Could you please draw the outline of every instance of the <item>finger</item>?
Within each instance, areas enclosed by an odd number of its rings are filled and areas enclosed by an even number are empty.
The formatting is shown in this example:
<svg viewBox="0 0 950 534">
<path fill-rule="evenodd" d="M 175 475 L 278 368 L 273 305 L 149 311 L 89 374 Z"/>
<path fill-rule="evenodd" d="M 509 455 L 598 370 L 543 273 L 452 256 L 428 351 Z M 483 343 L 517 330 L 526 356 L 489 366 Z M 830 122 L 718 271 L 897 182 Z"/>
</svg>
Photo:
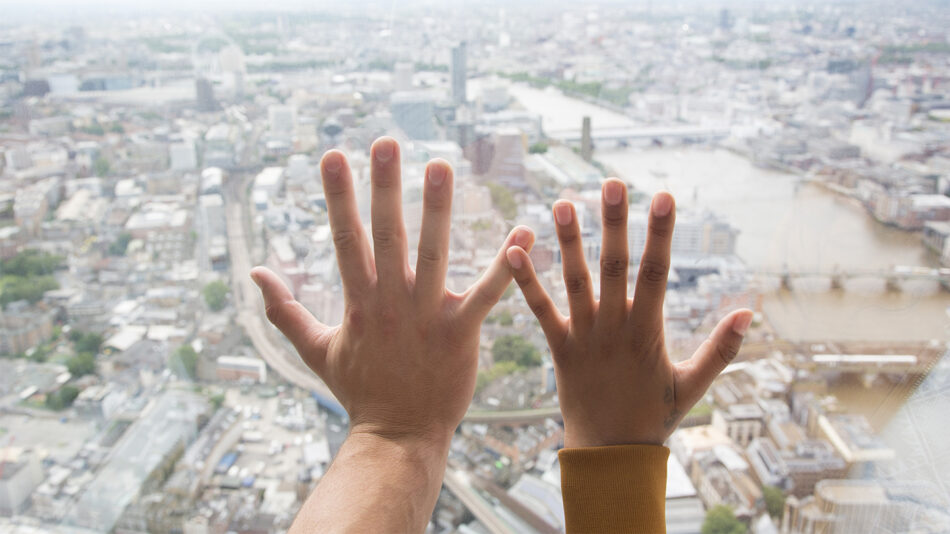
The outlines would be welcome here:
<svg viewBox="0 0 950 534">
<path fill-rule="evenodd" d="M 629 258 L 627 235 L 627 186 L 615 177 L 606 181 L 603 187 L 602 204 L 602 223 L 603 231 L 600 267 L 600 303 L 599 310 L 600 316 L 614 323 L 621 322 L 626 318 L 627 304 L 627 278 Z"/>
<path fill-rule="evenodd" d="M 574 206 L 568 201 L 560 200 L 555 203 L 553 208 L 556 230 L 559 241 L 561 253 L 563 278 L 565 283 L 570 311 L 570 319 L 572 324 L 579 326 L 589 325 L 593 315 L 594 303 L 590 273 L 585 259 L 579 226 Z"/>
<path fill-rule="evenodd" d="M 567 334 L 566 321 L 554 304 L 550 297 L 539 281 L 530 258 L 525 250 L 517 246 L 511 246 L 506 252 L 506 256 L 515 281 L 519 286 L 527 304 L 538 320 L 550 345 L 559 344 Z"/>
<path fill-rule="evenodd" d="M 407 242 L 401 207 L 401 175 L 399 145 L 392 137 L 382 137 L 373 144 L 371 163 L 372 194 L 371 213 L 374 251 L 378 281 L 381 286 L 397 287 L 406 282 L 408 270 L 408 257 Z"/>
<path fill-rule="evenodd" d="M 369 243 L 360 220 L 350 169 L 343 154 L 335 149 L 325 154 L 321 162 L 321 172 L 329 219 L 339 268 L 344 288 L 344 294 L 349 295 L 368 285 L 374 276 L 374 264 Z"/>
<path fill-rule="evenodd" d="M 427 167 L 423 198 L 423 211 L 416 269 L 415 289 L 417 302 L 421 309 L 430 309 L 438 304 L 444 293 L 450 235 L 453 176 L 451 166 L 445 161 L 440 159 L 431 161 Z"/>
<path fill-rule="evenodd" d="M 643 335 L 649 335 L 663 329 L 663 304 L 670 265 L 670 255 L 675 216 L 674 198 L 667 192 L 659 192 L 654 196 L 651 204 L 645 248 L 641 258 L 637 277 L 631 318 L 634 327 Z"/>
<path fill-rule="evenodd" d="M 463 294 L 458 314 L 463 321 L 470 321 L 476 323 L 481 323 L 494 305 L 498 302 L 511 282 L 512 278 L 507 259 L 506 250 L 512 246 L 518 246 L 529 251 L 534 241 L 534 234 L 528 227 L 518 226 L 510 232 L 495 258 L 480 279 Z"/>
<path fill-rule="evenodd" d="M 320 322 L 300 303 L 296 300 L 284 283 L 275 273 L 264 267 L 256 267 L 249 272 L 252 279 L 260 289 L 264 300 L 266 317 L 275 326 L 290 340 L 303 360 L 316 370 L 321 368 L 325 359 L 329 340 L 328 335 L 330 328 Z"/>
<path fill-rule="evenodd" d="M 738 354 L 743 339 L 753 317 L 753 311 L 746 309 L 733 312 L 721 320 L 710 335 L 697 350 L 691 358 L 677 364 L 678 376 L 676 387 L 677 403 L 684 402 L 684 406 L 691 406 L 700 400 L 713 381 Z"/>
</svg>

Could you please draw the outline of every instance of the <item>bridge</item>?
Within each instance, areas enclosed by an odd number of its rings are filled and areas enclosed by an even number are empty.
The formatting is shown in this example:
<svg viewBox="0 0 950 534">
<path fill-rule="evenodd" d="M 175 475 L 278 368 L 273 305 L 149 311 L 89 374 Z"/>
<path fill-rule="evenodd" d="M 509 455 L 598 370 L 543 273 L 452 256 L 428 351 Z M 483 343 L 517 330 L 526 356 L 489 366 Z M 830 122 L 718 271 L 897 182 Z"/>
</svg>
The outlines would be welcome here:
<svg viewBox="0 0 950 534">
<path fill-rule="evenodd" d="M 883 287 L 888 291 L 897 292 L 907 291 L 906 284 L 911 283 L 931 283 L 933 288 L 939 290 L 940 286 L 945 290 L 950 291 L 950 268 L 931 268 L 911 266 L 895 266 L 890 268 L 878 269 L 852 269 L 840 270 L 836 268 L 829 271 L 814 269 L 793 270 L 787 269 L 774 269 L 754 270 L 750 272 L 757 278 L 771 278 L 780 280 L 781 287 L 787 290 L 796 290 L 796 280 L 820 280 L 827 281 L 830 289 L 846 289 L 846 283 L 851 280 L 876 280 L 883 283 Z"/>
<path fill-rule="evenodd" d="M 656 140 L 664 142 L 679 141 L 711 141 L 725 138 L 730 135 L 730 129 L 726 127 L 715 127 L 690 125 L 676 126 L 629 128 L 631 127 L 600 128 L 592 127 L 591 136 L 592 140 L 595 144 L 602 143 L 614 143 L 638 141 L 651 141 Z M 565 143 L 579 143 L 581 139 L 581 133 L 580 129 L 573 128 L 568 130 L 546 131 L 546 137 Z"/>
</svg>

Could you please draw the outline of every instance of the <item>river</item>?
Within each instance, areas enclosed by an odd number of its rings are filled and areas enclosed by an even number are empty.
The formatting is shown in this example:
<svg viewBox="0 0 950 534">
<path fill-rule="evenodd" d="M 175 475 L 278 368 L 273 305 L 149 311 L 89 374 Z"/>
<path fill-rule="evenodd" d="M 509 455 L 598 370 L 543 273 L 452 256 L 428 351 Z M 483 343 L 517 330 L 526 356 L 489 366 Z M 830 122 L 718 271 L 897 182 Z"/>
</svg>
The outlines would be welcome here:
<svg viewBox="0 0 950 534">
<path fill-rule="evenodd" d="M 721 148 L 692 146 L 682 147 L 596 149 L 594 157 L 636 188 L 649 194 L 663 188 L 673 192 L 681 209 L 714 211 L 739 230 L 737 253 L 751 268 L 805 270 L 887 269 L 896 265 L 933 267 L 936 259 L 922 247 L 919 234 L 900 231 L 875 222 L 856 201 L 835 194 L 814 185 L 805 184 L 795 175 L 756 167 L 746 158 Z M 794 341 L 827 340 L 922 341 L 931 339 L 950 340 L 950 294 L 942 291 L 923 295 L 912 291 L 904 293 L 886 292 L 881 281 L 858 280 L 848 284 L 846 290 L 795 291 L 777 290 L 767 293 L 763 311 L 779 335 Z M 541 114 L 545 125 L 553 124 L 560 128 L 574 122 L 580 128 L 580 117 L 595 107 L 551 90 L 543 91 L 523 86 L 512 86 L 511 93 L 527 110 Z M 596 108 L 594 116 L 610 125 L 624 124 L 631 120 L 604 108 Z M 591 120 L 595 132 L 599 122 Z"/>
</svg>

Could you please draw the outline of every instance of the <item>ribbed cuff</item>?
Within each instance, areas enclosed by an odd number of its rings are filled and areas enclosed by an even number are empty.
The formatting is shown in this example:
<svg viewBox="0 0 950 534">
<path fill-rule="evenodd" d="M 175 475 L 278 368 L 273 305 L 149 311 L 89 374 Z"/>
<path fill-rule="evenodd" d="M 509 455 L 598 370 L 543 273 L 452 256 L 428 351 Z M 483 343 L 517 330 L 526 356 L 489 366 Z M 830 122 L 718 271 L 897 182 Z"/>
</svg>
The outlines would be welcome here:
<svg viewBox="0 0 950 534">
<path fill-rule="evenodd" d="M 665 533 L 665 502 L 668 448 L 654 445 L 623 445 L 613 446 L 563 449 L 558 452 L 561 471 L 562 491 L 567 533 L 645 533 L 650 534 Z"/>
</svg>

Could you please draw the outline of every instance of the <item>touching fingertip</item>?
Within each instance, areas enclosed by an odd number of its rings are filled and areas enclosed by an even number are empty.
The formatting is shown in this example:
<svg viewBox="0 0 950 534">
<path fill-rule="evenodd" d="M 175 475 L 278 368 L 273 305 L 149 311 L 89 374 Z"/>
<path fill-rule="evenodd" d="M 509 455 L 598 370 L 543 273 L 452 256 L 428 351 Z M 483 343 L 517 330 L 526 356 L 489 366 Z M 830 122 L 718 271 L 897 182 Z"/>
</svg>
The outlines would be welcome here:
<svg viewBox="0 0 950 534">
<path fill-rule="evenodd" d="M 744 336 L 751 324 L 753 317 L 753 313 L 747 309 L 745 313 L 738 314 L 733 323 L 732 328 L 735 333 L 739 335 Z"/>
<path fill-rule="evenodd" d="M 559 202 L 554 205 L 554 214 L 556 221 L 559 225 L 566 226 L 571 224 L 573 218 L 572 205 L 568 202 Z"/>
<path fill-rule="evenodd" d="M 519 253 L 518 254 L 519 247 L 509 247 L 506 252 L 506 256 L 511 267 L 516 270 L 521 269 L 523 265 L 522 259 Z"/>
<path fill-rule="evenodd" d="M 432 161 L 427 168 L 427 173 L 430 183 L 435 186 L 439 186 L 444 182 L 447 175 L 447 169 L 444 163 L 437 161 Z"/>
<path fill-rule="evenodd" d="M 621 203 L 623 194 L 623 188 L 622 184 L 614 180 L 608 180 L 604 186 L 604 199 L 608 205 L 618 205 Z"/>
<path fill-rule="evenodd" d="M 389 137 L 381 137 L 373 144 L 372 151 L 375 159 L 382 163 L 388 162 L 394 156 L 396 144 L 395 140 Z"/>
<path fill-rule="evenodd" d="M 673 207 L 673 196 L 667 192 L 659 192 L 654 196 L 652 204 L 652 211 L 655 217 L 663 217 L 669 214 Z"/>
<path fill-rule="evenodd" d="M 533 233 L 529 229 L 520 227 L 515 229 L 512 241 L 516 245 L 526 250 L 529 248 L 532 243 L 533 239 Z"/>
<path fill-rule="evenodd" d="M 322 163 L 322 167 L 326 172 L 334 175 L 339 172 L 343 165 L 343 155 L 338 151 L 333 150 L 328 152 L 323 156 Z"/>
</svg>

